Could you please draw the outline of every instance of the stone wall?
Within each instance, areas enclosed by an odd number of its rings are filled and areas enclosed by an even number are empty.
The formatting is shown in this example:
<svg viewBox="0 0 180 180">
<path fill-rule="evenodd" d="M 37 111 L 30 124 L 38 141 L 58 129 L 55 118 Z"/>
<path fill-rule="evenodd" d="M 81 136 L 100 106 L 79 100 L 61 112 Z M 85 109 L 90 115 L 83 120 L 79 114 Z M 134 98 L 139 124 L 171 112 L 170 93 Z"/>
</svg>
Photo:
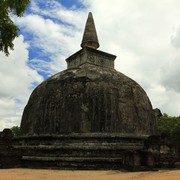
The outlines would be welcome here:
<svg viewBox="0 0 180 180">
<path fill-rule="evenodd" d="M 152 166 L 159 168 L 180 168 L 180 144 L 178 141 L 174 141 L 171 137 L 162 135 L 160 136 L 150 136 L 147 141 L 146 144 L 146 150 L 147 154 L 151 154 L 153 157 L 154 165 Z"/>
<path fill-rule="evenodd" d="M 9 129 L 5 129 L 1 132 L 0 133 L 0 168 L 12 168 L 20 166 L 21 157 L 21 153 L 17 151 L 13 148 L 13 142 L 12 144 L 13 135 L 11 130 Z"/>
</svg>

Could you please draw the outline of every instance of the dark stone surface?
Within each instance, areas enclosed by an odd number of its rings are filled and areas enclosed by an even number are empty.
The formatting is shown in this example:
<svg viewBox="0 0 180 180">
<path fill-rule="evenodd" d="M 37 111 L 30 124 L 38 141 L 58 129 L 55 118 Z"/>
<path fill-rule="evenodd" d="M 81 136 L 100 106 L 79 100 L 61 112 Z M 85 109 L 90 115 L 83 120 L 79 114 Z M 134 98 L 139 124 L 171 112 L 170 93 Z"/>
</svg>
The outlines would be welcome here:
<svg viewBox="0 0 180 180">
<path fill-rule="evenodd" d="M 160 110 L 161 109 L 156 108 L 154 109 L 153 109 L 156 120 L 157 120 L 163 116 Z"/>
<path fill-rule="evenodd" d="M 83 51 L 86 55 L 82 57 L 87 60 L 91 55 L 95 57 L 95 52 L 99 58 L 93 63 L 89 63 L 89 61 L 84 61 L 84 64 L 77 64 L 74 68 L 70 68 L 51 77 L 42 83 L 34 90 L 24 111 L 21 124 L 21 132 L 26 135 L 41 134 L 46 134 L 77 133 L 102 132 L 105 133 L 132 133 L 136 135 L 147 135 L 156 133 L 156 125 L 154 115 L 151 104 L 144 90 L 134 81 L 111 67 L 109 69 L 98 64 L 100 58 L 103 65 L 103 59 L 104 55 L 101 51 L 84 49 Z M 81 51 L 72 57 L 71 61 L 76 62 L 77 57 L 82 55 Z M 109 61 L 112 61 L 112 54 L 109 58 Z"/>
<path fill-rule="evenodd" d="M 8 140 L 7 141 L 12 139 L 13 135 L 13 134 L 11 130 L 12 129 L 6 128 L 4 129 L 3 130 L 0 136 L 4 139 Z"/>
<path fill-rule="evenodd" d="M 7 168 L 18 167 L 20 165 L 21 157 L 20 152 L 15 150 L 13 146 L 13 141 L 12 143 L 13 135 L 13 134 L 11 130 L 9 129 L 5 129 L 1 132 L 0 133 L 0 168 Z"/>
</svg>

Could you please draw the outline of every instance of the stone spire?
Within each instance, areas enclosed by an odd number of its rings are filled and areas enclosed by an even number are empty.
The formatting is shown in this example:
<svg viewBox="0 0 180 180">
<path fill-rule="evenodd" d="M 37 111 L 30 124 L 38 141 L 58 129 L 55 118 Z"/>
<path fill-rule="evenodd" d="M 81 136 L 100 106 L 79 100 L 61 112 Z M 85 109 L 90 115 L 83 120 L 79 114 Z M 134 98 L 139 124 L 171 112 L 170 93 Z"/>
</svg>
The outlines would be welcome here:
<svg viewBox="0 0 180 180">
<path fill-rule="evenodd" d="M 95 26 L 92 14 L 90 11 L 89 13 L 86 24 L 84 32 L 82 41 L 81 46 L 83 48 L 89 47 L 90 48 L 96 49 L 100 46 L 99 45 L 98 39 Z"/>
</svg>

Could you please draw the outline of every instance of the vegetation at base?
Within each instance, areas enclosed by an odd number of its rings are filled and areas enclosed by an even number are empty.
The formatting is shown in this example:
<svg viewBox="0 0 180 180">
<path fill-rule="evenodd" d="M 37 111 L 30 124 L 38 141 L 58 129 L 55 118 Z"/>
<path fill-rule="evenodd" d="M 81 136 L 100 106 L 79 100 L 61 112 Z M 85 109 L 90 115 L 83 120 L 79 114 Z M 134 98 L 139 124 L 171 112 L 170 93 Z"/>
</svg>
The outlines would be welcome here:
<svg viewBox="0 0 180 180">
<path fill-rule="evenodd" d="M 20 127 L 18 126 L 13 126 L 11 129 L 12 132 L 14 136 L 19 136 L 20 134 Z"/>
<path fill-rule="evenodd" d="M 158 125 L 159 133 L 161 134 L 165 134 L 169 136 L 174 140 L 176 141 L 180 141 L 180 116 L 176 117 L 168 116 L 168 115 L 164 113 L 163 116 L 161 116 L 158 120 Z"/>
<path fill-rule="evenodd" d="M 24 13 L 27 8 L 28 4 L 29 4 L 30 0 L 0 0 L 0 51 L 4 52 L 7 55 L 9 55 L 9 49 L 13 50 L 14 45 L 13 43 L 13 39 L 14 41 L 15 37 L 18 37 L 18 33 L 19 29 L 18 28 L 11 19 L 11 14 L 16 15 L 19 17 L 23 16 Z"/>
</svg>

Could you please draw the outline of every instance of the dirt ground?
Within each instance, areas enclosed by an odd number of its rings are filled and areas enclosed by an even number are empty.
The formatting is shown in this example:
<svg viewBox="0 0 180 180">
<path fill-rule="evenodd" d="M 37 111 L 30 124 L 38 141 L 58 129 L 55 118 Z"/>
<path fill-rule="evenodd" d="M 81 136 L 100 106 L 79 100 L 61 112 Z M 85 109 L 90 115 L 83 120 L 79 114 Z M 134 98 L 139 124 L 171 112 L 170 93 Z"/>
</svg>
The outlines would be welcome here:
<svg viewBox="0 0 180 180">
<path fill-rule="evenodd" d="M 139 172 L 130 172 L 110 171 L 74 171 L 54 170 L 45 170 L 25 169 L 1 169 L 0 172 L 0 180 L 121 180 L 119 179 L 126 180 L 180 180 L 180 170 L 173 170 L 171 171 L 167 170 L 159 171 Z"/>
</svg>

